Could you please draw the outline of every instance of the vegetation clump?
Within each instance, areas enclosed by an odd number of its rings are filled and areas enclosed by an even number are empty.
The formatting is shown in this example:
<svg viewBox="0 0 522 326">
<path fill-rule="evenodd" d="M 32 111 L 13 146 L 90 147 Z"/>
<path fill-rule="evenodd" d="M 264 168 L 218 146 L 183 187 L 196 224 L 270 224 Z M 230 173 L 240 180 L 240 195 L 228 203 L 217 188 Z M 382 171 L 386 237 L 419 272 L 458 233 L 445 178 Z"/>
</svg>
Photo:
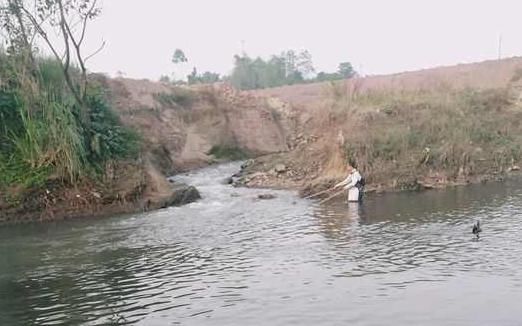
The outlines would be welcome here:
<svg viewBox="0 0 522 326">
<path fill-rule="evenodd" d="M 241 55 L 234 55 L 234 66 L 230 75 L 226 76 L 221 76 L 215 72 L 206 71 L 203 73 L 198 73 L 197 67 L 193 67 L 192 72 L 186 76 L 186 81 L 177 79 L 166 75 L 160 77 L 160 81 L 166 83 L 171 83 L 179 85 L 210 84 L 222 81 L 226 81 L 238 89 L 245 90 L 259 89 L 289 85 L 349 79 L 358 75 L 350 62 L 343 62 L 338 65 L 338 70 L 332 73 L 321 71 L 317 73 L 313 63 L 311 53 L 307 50 L 296 51 L 294 50 L 288 50 L 272 56 L 266 60 L 260 57 L 254 58 L 243 52 Z M 172 58 L 172 63 L 179 66 L 188 64 L 189 60 L 181 49 L 176 49 Z"/>
<path fill-rule="evenodd" d="M 79 105 L 66 87 L 64 78 L 54 60 L 46 59 L 38 59 L 38 73 L 22 81 L 16 74 L 19 56 L 2 53 L 0 59 L 2 63 L 0 67 L 0 156 L 0 186 L 5 187 L 16 185 L 26 187 L 42 185 L 49 177 L 74 184 L 83 177 L 95 175 L 103 170 L 104 162 L 130 157 L 138 152 L 138 138 L 135 133 L 122 126 L 118 118 L 111 109 L 101 88 L 94 84 L 89 86 L 85 99 L 88 115 L 88 123 L 82 118 Z"/>
<path fill-rule="evenodd" d="M 223 145 L 217 145 L 212 147 L 208 153 L 209 155 L 213 155 L 215 158 L 221 160 L 221 159 L 233 161 L 243 160 L 248 158 L 248 154 L 244 150 L 240 148 L 235 146 Z"/>
<path fill-rule="evenodd" d="M 283 51 L 280 55 L 273 55 L 267 60 L 260 58 L 251 58 L 246 54 L 234 56 L 234 68 L 231 75 L 228 78 L 232 85 L 239 89 L 245 90 L 254 89 L 258 89 L 298 84 L 349 79 L 357 75 L 350 62 L 344 62 L 339 64 L 338 71 L 333 73 L 321 72 L 317 73 L 312 61 L 312 57 L 309 51 L 305 50 L 298 52 L 293 50 Z"/>
<path fill-rule="evenodd" d="M 164 92 L 154 94 L 155 100 L 159 102 L 162 106 L 169 107 L 179 106 L 184 107 L 190 107 L 197 98 L 196 94 L 192 90 L 188 89 L 184 89 L 178 86 L 177 88 L 168 93 Z"/>
<path fill-rule="evenodd" d="M 7 49 L 0 51 L 0 191 L 14 187 L 19 189 L 41 186 L 48 182 L 57 181 L 74 186 L 86 178 L 95 178 L 103 172 L 106 163 L 131 157 L 137 153 L 139 140 L 135 133 L 123 126 L 111 108 L 101 87 L 89 79 L 85 65 L 89 57 L 84 57 L 81 51 L 87 22 L 99 14 L 96 2 L 59 0 L 30 2 L 19 0 L 12 0 L 0 8 L 2 27 L 7 36 Z M 33 39 L 40 40 L 55 55 L 51 58 L 40 56 Z M 49 31 L 60 31 L 64 49 L 63 55 L 58 54 L 59 42 L 48 38 Z"/>
<path fill-rule="evenodd" d="M 338 95 L 330 97 L 328 123 L 338 125 L 345 135 L 344 148 L 347 161 L 355 161 L 372 183 L 385 183 L 390 180 L 396 180 L 399 187 L 402 183 L 435 174 L 443 175 L 448 181 L 461 179 L 468 180 L 474 176 L 484 176 L 497 174 L 507 170 L 522 159 L 522 130 L 519 122 L 522 117 L 522 110 L 516 105 L 509 88 L 480 90 L 443 88 L 419 91 L 370 91 L 340 96 L 336 89 L 330 93 Z"/>
</svg>

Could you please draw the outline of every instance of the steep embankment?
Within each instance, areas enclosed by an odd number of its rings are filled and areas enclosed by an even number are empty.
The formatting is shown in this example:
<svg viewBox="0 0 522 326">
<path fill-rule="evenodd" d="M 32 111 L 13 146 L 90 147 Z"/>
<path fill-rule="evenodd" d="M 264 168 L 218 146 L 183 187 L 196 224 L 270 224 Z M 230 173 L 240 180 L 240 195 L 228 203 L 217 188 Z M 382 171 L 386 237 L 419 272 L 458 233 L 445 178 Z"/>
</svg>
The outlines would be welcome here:
<svg viewBox="0 0 522 326">
<path fill-rule="evenodd" d="M 172 173 L 206 165 L 215 161 L 216 157 L 210 154 L 213 149 L 226 148 L 239 154 L 254 156 L 287 151 L 287 137 L 291 132 L 292 117 L 283 107 L 279 107 L 268 100 L 239 92 L 225 85 L 203 86 L 196 88 L 183 88 L 143 80 L 117 79 L 107 81 L 113 100 L 113 106 L 117 111 L 125 124 L 139 131 L 146 145 L 148 157 L 162 168 L 164 173 Z"/>
<path fill-rule="evenodd" d="M 522 158 L 522 113 L 521 92 L 522 58 L 440 68 L 387 76 L 378 76 L 331 83 L 301 85 L 247 92 L 240 92 L 224 85 L 184 88 L 142 80 L 96 78 L 103 84 L 113 109 L 125 125 L 135 130 L 141 136 L 141 150 L 138 158 L 115 162 L 108 161 L 104 168 L 103 178 L 87 179 L 73 187 L 60 182 L 49 181 L 43 186 L 21 192 L 13 188 L 0 196 L 0 224 L 17 222 L 112 214 L 159 208 L 191 201 L 199 196 L 194 188 L 169 183 L 166 176 L 224 160 L 248 156 L 257 157 L 244 172 L 239 183 L 249 186 L 301 189 L 307 192 L 323 189 L 343 177 L 346 163 L 354 162 L 368 179 L 368 190 L 431 188 L 497 178 L 512 170 L 518 170 L 518 163 Z"/>
<path fill-rule="evenodd" d="M 134 130 L 141 139 L 139 158 L 105 164 L 102 178 L 86 178 L 73 187 L 58 180 L 50 180 L 42 186 L 20 190 L 11 188 L 4 194 L 0 192 L 0 224 L 53 220 L 75 217 L 88 217 L 154 209 L 186 203 L 196 199 L 200 196 L 195 188 L 171 183 L 166 178 L 172 174 L 228 159 L 282 152 L 288 150 L 287 140 L 292 129 L 292 117 L 285 108 L 270 100 L 241 93 L 222 85 L 185 88 L 142 80 L 120 79 L 108 79 L 102 76 L 94 76 L 105 88 L 112 108 L 124 124 Z"/>
<path fill-rule="evenodd" d="M 508 171 L 517 170 L 522 154 L 522 127 L 520 123 L 522 116 L 521 94 L 522 58 L 512 58 L 504 60 L 437 68 L 385 76 L 376 76 L 339 82 L 290 86 L 249 92 L 256 95 L 276 98 L 286 103 L 297 120 L 295 136 L 288 146 L 292 149 L 287 153 L 259 158 L 244 173 L 241 183 L 251 186 L 295 188 L 308 192 L 325 188 L 343 177 L 346 164 L 353 161 L 365 175 L 369 183 L 368 190 L 410 189 L 440 187 L 451 184 L 461 184 L 500 177 Z"/>
</svg>

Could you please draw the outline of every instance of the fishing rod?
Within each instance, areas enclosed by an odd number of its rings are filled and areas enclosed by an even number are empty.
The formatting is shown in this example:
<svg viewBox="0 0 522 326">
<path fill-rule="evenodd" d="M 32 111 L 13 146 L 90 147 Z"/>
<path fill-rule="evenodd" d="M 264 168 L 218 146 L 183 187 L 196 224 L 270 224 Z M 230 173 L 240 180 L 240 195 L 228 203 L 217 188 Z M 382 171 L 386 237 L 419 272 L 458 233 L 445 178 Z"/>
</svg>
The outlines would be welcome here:
<svg viewBox="0 0 522 326">
<path fill-rule="evenodd" d="M 332 188 L 330 188 L 308 196 L 303 199 L 309 199 L 319 196 L 332 190 L 335 189 L 334 187 Z"/>
<path fill-rule="evenodd" d="M 327 198 L 321 201 L 320 200 L 320 204 L 324 203 L 342 194 L 347 190 L 344 189 Z"/>
</svg>

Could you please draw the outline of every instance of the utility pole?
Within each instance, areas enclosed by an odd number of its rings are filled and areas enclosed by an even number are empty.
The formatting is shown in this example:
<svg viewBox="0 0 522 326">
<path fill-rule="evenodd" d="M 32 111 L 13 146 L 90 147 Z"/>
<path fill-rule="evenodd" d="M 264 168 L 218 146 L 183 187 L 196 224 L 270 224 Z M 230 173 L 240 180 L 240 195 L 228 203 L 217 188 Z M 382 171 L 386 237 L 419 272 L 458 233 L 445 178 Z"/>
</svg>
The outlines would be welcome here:
<svg viewBox="0 0 522 326">
<path fill-rule="evenodd" d="M 501 60 L 502 56 L 502 36 L 500 33 L 498 43 L 498 60 Z"/>
<path fill-rule="evenodd" d="M 241 51 L 242 55 L 245 55 L 245 40 L 241 40 Z"/>
</svg>

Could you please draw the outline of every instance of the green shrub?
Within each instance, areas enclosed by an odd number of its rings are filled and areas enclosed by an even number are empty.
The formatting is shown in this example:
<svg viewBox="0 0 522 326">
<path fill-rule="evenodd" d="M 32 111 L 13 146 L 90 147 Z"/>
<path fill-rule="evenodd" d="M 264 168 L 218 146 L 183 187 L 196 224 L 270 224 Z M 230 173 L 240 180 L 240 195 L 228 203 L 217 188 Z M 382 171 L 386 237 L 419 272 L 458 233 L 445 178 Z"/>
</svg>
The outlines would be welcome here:
<svg viewBox="0 0 522 326">
<path fill-rule="evenodd" d="M 186 107 L 190 107 L 196 99 L 196 96 L 193 91 L 186 89 L 181 88 L 177 88 L 170 93 L 158 93 L 154 94 L 154 98 L 162 105 L 168 107 L 179 106 Z"/>
<path fill-rule="evenodd" d="M 245 151 L 238 147 L 227 145 L 214 145 L 207 154 L 212 155 L 217 159 L 224 159 L 233 161 L 245 159 L 249 157 Z"/>
<path fill-rule="evenodd" d="M 38 66 L 33 75 L 23 76 L 12 73 L 21 69 L 16 58 L 0 54 L 0 73 L 0 188 L 13 185 L 25 187 L 42 185 L 50 178 L 57 179 L 74 184 L 84 176 L 102 172 L 105 161 L 132 158 L 139 150 L 139 138 L 136 133 L 123 126 L 117 116 L 111 109 L 101 88 L 96 86 L 89 87 L 82 109 L 65 85 L 65 79 L 57 61 L 41 58 L 37 59 Z M 88 119 L 82 118 L 80 112 L 88 112 Z"/>
<path fill-rule="evenodd" d="M 3 186 L 17 185 L 25 188 L 43 186 L 52 172 L 50 167 L 48 166 L 37 168 L 30 167 L 27 163 L 20 160 L 17 156 L 12 156 L 10 159 L 0 154 L 0 191 Z"/>
<path fill-rule="evenodd" d="M 86 130 L 84 138 L 90 142 L 86 145 L 89 150 L 87 157 L 88 162 L 93 166 L 97 166 L 109 160 L 114 160 L 132 157 L 137 154 L 139 147 L 139 138 L 138 134 L 128 128 L 123 126 L 117 116 L 110 108 L 100 88 L 94 88 L 89 93 L 87 97 L 87 104 L 90 110 L 90 124 Z"/>
</svg>

